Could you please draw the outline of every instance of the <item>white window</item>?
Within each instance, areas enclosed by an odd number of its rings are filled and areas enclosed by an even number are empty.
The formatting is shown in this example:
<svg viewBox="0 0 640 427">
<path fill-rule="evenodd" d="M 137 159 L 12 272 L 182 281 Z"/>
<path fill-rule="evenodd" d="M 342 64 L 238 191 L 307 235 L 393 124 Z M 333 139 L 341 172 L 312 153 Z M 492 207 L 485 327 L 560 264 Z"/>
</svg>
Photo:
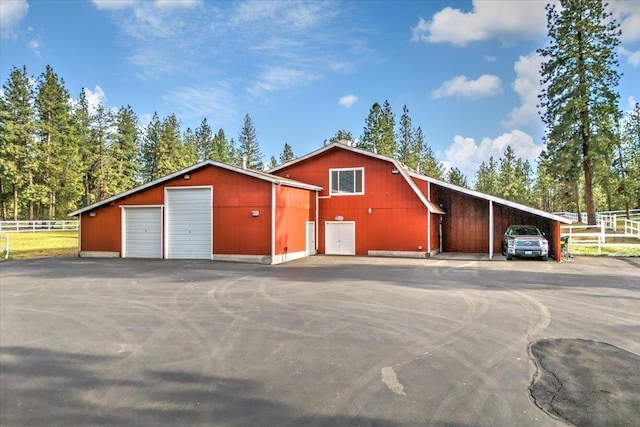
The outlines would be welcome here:
<svg viewBox="0 0 640 427">
<path fill-rule="evenodd" d="M 364 194 L 364 168 L 353 168 L 351 169 L 330 169 L 330 181 L 331 195 L 345 195 Z"/>
</svg>

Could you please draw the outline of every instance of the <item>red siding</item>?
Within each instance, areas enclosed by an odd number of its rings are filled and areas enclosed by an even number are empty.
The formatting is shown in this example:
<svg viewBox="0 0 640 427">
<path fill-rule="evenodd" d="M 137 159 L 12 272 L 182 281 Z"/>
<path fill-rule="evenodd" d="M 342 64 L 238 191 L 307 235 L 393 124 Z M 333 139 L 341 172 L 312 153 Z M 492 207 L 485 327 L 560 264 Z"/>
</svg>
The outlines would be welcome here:
<svg viewBox="0 0 640 427">
<path fill-rule="evenodd" d="M 232 171 L 212 166 L 207 166 L 201 169 L 190 172 L 190 180 L 179 177 L 127 197 L 97 209 L 95 217 L 89 217 L 87 212 L 82 215 L 81 251 L 106 251 L 121 252 L 121 218 L 120 205 L 164 205 L 164 187 L 212 185 L 213 189 L 213 254 L 271 255 L 271 183 Z M 261 214 L 256 218 L 250 214 L 256 209 Z"/>
<path fill-rule="evenodd" d="M 412 251 L 427 250 L 427 210 L 413 190 L 400 174 L 392 173 L 394 168 L 392 163 L 360 154 L 336 148 L 277 171 L 278 175 L 323 187 L 319 204 L 318 245 L 320 254 L 325 252 L 325 221 L 334 221 L 337 216 L 341 217 L 346 221 L 356 221 L 356 254 L 365 255 L 371 250 Z M 333 196 L 329 198 L 329 170 L 337 168 L 357 168 L 364 167 L 364 195 Z"/>
<path fill-rule="evenodd" d="M 276 246 L 275 251 L 276 255 L 297 252 L 304 252 L 306 249 L 306 221 L 315 221 L 315 192 L 301 189 L 283 186 L 276 186 Z"/>
</svg>

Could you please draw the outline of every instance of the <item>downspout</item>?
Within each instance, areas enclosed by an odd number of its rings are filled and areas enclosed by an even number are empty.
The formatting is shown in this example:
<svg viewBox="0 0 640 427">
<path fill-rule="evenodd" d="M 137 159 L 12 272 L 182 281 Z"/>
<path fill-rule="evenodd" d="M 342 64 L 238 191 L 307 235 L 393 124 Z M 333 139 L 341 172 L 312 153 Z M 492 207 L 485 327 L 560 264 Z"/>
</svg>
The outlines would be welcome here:
<svg viewBox="0 0 640 427">
<path fill-rule="evenodd" d="M 489 259 L 491 260 L 493 257 L 494 235 L 494 219 L 493 204 L 492 200 L 489 200 Z"/>
<path fill-rule="evenodd" d="M 318 224 L 319 218 L 319 191 L 316 191 L 315 212 L 315 231 L 314 229 L 315 237 L 315 245 L 314 243 L 315 248 L 314 248 L 317 255 L 318 249 L 318 238 L 319 222 Z"/>
<path fill-rule="evenodd" d="M 431 218 L 432 214 L 429 209 L 428 207 L 427 209 L 427 252 L 428 256 L 431 256 Z M 427 181 L 427 198 L 428 202 L 431 202 L 430 193 L 430 183 L 431 182 Z"/>
<path fill-rule="evenodd" d="M 276 237 L 275 232 L 276 234 L 276 196 L 276 184 L 272 182 L 271 212 L 271 265 L 275 264 L 275 255 Z"/>
<path fill-rule="evenodd" d="M 81 236 L 82 230 L 81 232 L 82 217 L 82 213 L 79 214 L 78 223 L 78 256 L 79 258 L 82 251 L 82 243 Z"/>
</svg>

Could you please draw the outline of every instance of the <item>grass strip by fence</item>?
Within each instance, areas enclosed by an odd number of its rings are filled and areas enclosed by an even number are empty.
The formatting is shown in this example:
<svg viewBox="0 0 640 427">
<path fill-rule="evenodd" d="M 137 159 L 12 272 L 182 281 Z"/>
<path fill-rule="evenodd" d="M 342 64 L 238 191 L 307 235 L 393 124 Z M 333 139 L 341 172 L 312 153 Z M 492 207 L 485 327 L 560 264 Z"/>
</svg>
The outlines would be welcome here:
<svg viewBox="0 0 640 427">
<path fill-rule="evenodd" d="M 576 244 L 570 244 L 569 248 L 572 255 L 601 256 L 640 256 L 640 245 L 622 245 L 620 246 L 607 244 L 601 246 L 601 251 L 599 254 L 597 245 L 583 246 Z"/>
<path fill-rule="evenodd" d="M 64 257 L 77 256 L 78 252 L 78 231 L 53 231 L 51 232 L 25 233 L 6 233 L 9 237 L 9 259 L 22 259 L 52 257 Z"/>
</svg>

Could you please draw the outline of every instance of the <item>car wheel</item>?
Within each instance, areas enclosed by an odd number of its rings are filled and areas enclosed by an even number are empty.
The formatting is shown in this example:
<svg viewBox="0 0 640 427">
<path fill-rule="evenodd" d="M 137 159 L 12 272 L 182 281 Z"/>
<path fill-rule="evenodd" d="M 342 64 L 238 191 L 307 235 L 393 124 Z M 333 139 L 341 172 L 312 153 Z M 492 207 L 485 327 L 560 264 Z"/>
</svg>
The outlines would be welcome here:
<svg viewBox="0 0 640 427">
<path fill-rule="evenodd" d="M 506 259 L 508 260 L 512 260 L 514 258 L 510 255 L 507 255 Z"/>
</svg>

